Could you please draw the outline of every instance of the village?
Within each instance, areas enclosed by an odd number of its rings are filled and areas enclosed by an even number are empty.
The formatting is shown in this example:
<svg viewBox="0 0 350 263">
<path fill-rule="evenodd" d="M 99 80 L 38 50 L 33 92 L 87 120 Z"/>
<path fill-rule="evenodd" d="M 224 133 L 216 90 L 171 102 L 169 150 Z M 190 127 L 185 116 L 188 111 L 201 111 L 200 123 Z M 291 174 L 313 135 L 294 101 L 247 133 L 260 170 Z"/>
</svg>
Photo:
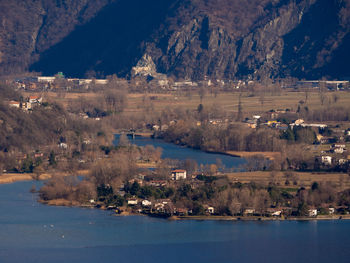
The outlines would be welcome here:
<svg viewBox="0 0 350 263">
<path fill-rule="evenodd" d="M 323 205 L 319 207 L 312 206 L 301 212 L 299 208 L 294 208 L 290 206 L 273 206 L 263 209 L 257 206 L 243 207 L 241 203 L 234 204 L 240 208 L 233 214 L 225 214 L 217 207 L 215 207 L 215 201 L 204 203 L 199 203 L 191 209 L 176 202 L 174 203 L 169 193 L 169 189 L 187 188 L 188 189 L 199 189 L 208 183 L 208 176 L 198 175 L 193 175 L 188 177 L 186 170 L 177 169 L 171 171 L 171 175 L 168 180 L 155 180 L 151 177 L 140 175 L 135 179 L 129 180 L 126 185 L 123 185 L 118 192 L 119 199 L 112 201 L 110 195 L 112 190 L 110 186 L 105 186 L 100 189 L 100 198 L 97 200 L 91 199 L 88 205 L 81 205 L 89 207 L 96 207 L 101 209 L 112 210 L 118 215 L 143 214 L 151 216 L 174 219 L 188 219 L 195 218 L 199 219 L 248 220 L 280 220 L 289 219 L 293 220 L 300 219 L 350 219 L 349 214 L 349 207 L 345 206 L 327 205 Z M 147 198 L 147 191 L 151 192 L 154 190 L 158 193 L 154 196 L 149 193 Z M 211 176 L 209 180 L 218 180 L 218 177 Z"/>
<path fill-rule="evenodd" d="M 89 206 L 112 210 L 119 214 L 143 214 L 162 217 L 205 217 L 268 218 L 272 219 L 301 218 L 345 217 L 350 212 L 346 202 L 338 201 L 337 192 L 347 190 L 350 158 L 347 150 L 350 146 L 350 126 L 348 121 L 336 119 L 335 115 L 317 117 L 317 111 L 334 107 L 344 100 L 338 94 L 348 95 L 348 81 L 298 81 L 282 80 L 277 83 L 266 82 L 273 88 L 264 94 L 259 91 L 260 83 L 250 80 L 242 81 L 206 80 L 200 81 L 174 81 L 156 73 L 148 80 L 139 77 L 141 70 L 134 69 L 135 77 L 129 80 L 112 76 L 105 79 L 88 79 L 66 78 L 61 71 L 54 76 L 23 77 L 8 83 L 24 95 L 19 99 L 6 101 L 9 108 L 28 114 L 50 110 L 57 101 L 73 120 L 90 125 L 109 129 L 111 134 L 101 130 L 94 134 L 82 133 L 69 133 L 60 135 L 58 139 L 30 151 L 13 150 L 7 155 L 11 158 L 2 169 L 2 173 L 31 173 L 36 180 L 46 171 L 59 172 L 70 175 L 82 171 L 90 175 L 97 160 L 109 162 L 127 145 L 110 145 L 114 140 L 114 134 L 127 134 L 132 137 L 143 136 L 155 138 L 207 152 L 212 152 L 245 158 L 248 163 L 238 168 L 230 169 L 219 164 L 199 168 L 189 171 L 185 166 L 174 163 L 167 166 L 168 174 L 161 176 L 151 169 L 158 169 L 164 161 L 160 157 L 161 151 L 151 150 L 153 156 L 149 159 L 146 149 L 139 148 L 133 160 L 139 168 L 118 184 L 106 182 L 97 185 L 97 193 L 88 200 L 79 201 L 78 205 Z M 303 195 L 317 196 L 323 192 L 331 191 L 332 201 L 320 202 L 309 201 L 307 205 L 301 207 L 297 200 L 304 200 Z M 314 177 L 308 181 L 289 176 L 290 171 L 297 175 L 305 173 L 318 175 L 327 174 L 327 180 Z M 248 173 L 263 172 L 263 181 L 238 175 L 237 171 Z M 221 190 L 228 196 L 238 195 L 237 199 L 225 204 L 220 199 Z M 256 188 L 266 197 L 264 205 L 254 199 Z M 230 97 L 231 101 L 225 100 L 218 106 L 215 101 L 217 97 Z M 49 203 L 60 198 L 43 196 L 42 200 Z M 281 171 L 282 175 L 277 183 L 271 174 Z M 249 205 L 242 196 L 245 191 L 250 192 Z M 224 139 L 216 135 L 237 132 Z M 333 184 L 334 192 L 324 186 L 328 183 Z M 279 199 L 273 200 L 274 191 L 278 192 Z M 235 142 L 237 136 L 246 136 L 239 141 Z M 331 174 L 341 175 L 341 180 Z M 65 124 L 67 116 L 62 119 Z M 114 88 L 116 93 L 110 93 Z"/>
</svg>

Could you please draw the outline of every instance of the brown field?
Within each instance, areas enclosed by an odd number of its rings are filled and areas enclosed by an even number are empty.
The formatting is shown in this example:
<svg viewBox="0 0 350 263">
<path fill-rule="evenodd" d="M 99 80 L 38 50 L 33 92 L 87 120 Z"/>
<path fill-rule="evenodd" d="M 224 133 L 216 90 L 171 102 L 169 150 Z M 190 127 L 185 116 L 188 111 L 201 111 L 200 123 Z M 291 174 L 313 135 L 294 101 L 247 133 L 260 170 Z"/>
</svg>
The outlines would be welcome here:
<svg viewBox="0 0 350 263">
<path fill-rule="evenodd" d="M 144 97 L 152 98 L 152 100 L 148 100 L 148 104 L 151 105 L 155 112 L 160 112 L 167 108 L 181 107 L 185 109 L 195 110 L 201 102 L 198 93 L 194 91 L 190 98 L 183 92 L 170 92 L 167 94 L 161 94 L 149 93 L 145 94 L 135 93 L 128 94 L 128 105 L 124 113 L 131 114 L 145 111 L 144 104 Z M 272 109 L 287 109 L 296 110 L 298 106 L 299 101 L 305 101 L 305 92 L 284 91 L 276 95 L 272 94 L 265 94 L 263 101 L 259 95 L 253 96 L 249 93 L 245 92 L 242 93 L 241 103 L 244 113 L 254 113 L 265 112 Z M 237 112 L 239 92 L 222 92 L 215 96 L 209 93 L 203 98 L 202 105 L 209 108 L 213 106 L 219 107 L 228 112 Z M 308 98 L 307 105 L 310 110 L 317 109 L 327 106 L 328 103 L 333 103 L 333 96 L 337 95 L 338 99 L 336 105 L 339 106 L 349 106 L 350 96 L 350 92 L 339 91 L 335 92 L 325 92 L 326 103 L 322 106 L 320 102 L 320 97 L 318 91 L 308 93 Z M 60 92 L 49 92 L 39 93 L 47 99 L 53 99 L 66 107 L 68 102 L 83 97 L 87 99 L 93 99 L 102 96 L 104 93 L 80 93 L 68 92 L 64 93 Z M 33 93 L 24 92 L 24 95 L 32 95 Z"/>
<path fill-rule="evenodd" d="M 0 184 L 5 184 L 12 183 L 20 181 L 29 181 L 33 180 L 34 176 L 34 174 L 4 174 L 0 175 Z M 51 178 L 52 177 L 48 174 L 43 174 L 41 175 L 40 176 L 40 180 L 43 180 Z"/>
<path fill-rule="evenodd" d="M 289 172 L 290 176 L 287 178 L 286 173 L 280 172 L 269 172 L 260 171 L 256 172 L 245 172 L 233 173 L 227 174 L 228 178 L 233 182 L 247 183 L 254 182 L 266 186 L 271 182 L 275 183 L 280 186 L 286 188 L 298 188 L 302 186 L 308 188 L 312 185 L 313 182 L 324 183 L 331 184 L 342 188 L 343 189 L 350 188 L 350 177 L 348 174 L 338 173 L 320 173 L 298 172 Z M 288 178 L 289 185 L 284 184 Z M 298 184 L 294 185 L 295 181 Z"/>
<path fill-rule="evenodd" d="M 239 157 L 246 158 L 252 157 L 257 155 L 261 155 L 268 159 L 273 160 L 280 157 L 281 154 L 278 152 L 255 152 L 237 151 L 227 151 L 226 153 L 230 155 Z"/>
<path fill-rule="evenodd" d="M 243 111 L 253 113 L 264 112 L 273 109 L 287 109 L 296 110 L 298 106 L 299 101 L 305 100 L 305 92 L 283 92 L 279 95 L 265 95 L 263 104 L 261 104 L 261 100 L 259 96 L 249 97 L 247 93 L 243 93 L 241 100 Z M 191 98 L 189 98 L 182 94 L 173 93 L 171 94 L 147 94 L 148 97 L 152 96 L 157 98 L 151 101 L 155 110 L 159 112 L 166 108 L 177 107 L 181 107 L 185 109 L 196 109 L 200 103 L 200 99 L 198 94 L 193 94 Z M 210 107 L 214 105 L 223 109 L 229 112 L 236 112 L 238 107 L 238 102 L 239 92 L 234 92 L 230 93 L 219 93 L 216 97 L 208 93 L 203 99 L 202 104 L 207 107 Z M 144 109 L 140 106 L 143 104 L 142 100 L 145 94 L 129 94 L 128 99 L 128 106 L 125 112 L 138 112 Z M 338 97 L 337 106 L 349 106 L 350 96 L 350 92 L 329 92 L 325 94 L 327 98 L 332 101 L 333 95 L 337 94 Z M 311 109 L 318 109 L 322 107 L 320 101 L 318 92 L 313 92 L 309 94 L 307 106 Z"/>
<path fill-rule="evenodd" d="M 0 184 L 5 184 L 17 182 L 22 181 L 29 181 L 34 180 L 35 176 L 35 174 L 31 173 L 5 173 L 0 175 Z M 53 175 L 49 173 L 45 173 L 40 175 L 39 180 L 46 180 L 51 178 L 52 176 Z M 87 170 L 80 170 L 76 172 L 78 173 L 76 174 L 83 176 L 88 174 L 90 172 Z M 57 174 L 65 176 L 67 176 L 70 174 L 64 173 L 57 173 Z"/>
</svg>

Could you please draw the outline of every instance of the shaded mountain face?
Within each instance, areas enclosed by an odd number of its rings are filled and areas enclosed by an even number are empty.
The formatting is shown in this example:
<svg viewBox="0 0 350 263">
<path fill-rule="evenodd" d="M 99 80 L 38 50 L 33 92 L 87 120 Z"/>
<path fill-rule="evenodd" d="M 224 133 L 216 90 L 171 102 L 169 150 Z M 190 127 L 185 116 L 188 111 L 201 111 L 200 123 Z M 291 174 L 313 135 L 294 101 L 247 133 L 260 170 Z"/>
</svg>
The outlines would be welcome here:
<svg viewBox="0 0 350 263">
<path fill-rule="evenodd" d="M 76 28 L 72 33 L 50 49 L 42 53 L 39 61 L 30 68 L 39 71 L 43 71 L 48 74 L 54 74 L 59 69 L 69 76 L 83 76 L 87 72 L 96 71 L 98 76 L 116 73 L 123 76 L 130 72 L 131 68 L 136 65 L 137 61 L 142 57 L 146 41 L 152 41 L 151 35 L 154 31 L 159 29 L 167 14 L 170 6 L 174 1 L 168 0 L 130 0 L 126 1 L 118 1 L 109 5 L 100 11 L 98 15 L 89 22 L 82 26 Z"/>
<path fill-rule="evenodd" d="M 40 54 L 62 40 L 65 37 L 74 30 L 76 26 L 84 24 L 97 14 L 102 8 L 114 0 L 12 0 L 0 0 L 0 74 L 9 74 L 23 71 L 28 69 L 28 66 L 39 58 Z"/>
<path fill-rule="evenodd" d="M 342 78 L 350 76 L 350 68 L 347 64 L 349 60 L 350 0 L 172 0 L 97 0 L 55 1 L 51 0 L 33 1 L 4 1 L 9 3 L 8 13 L 14 12 L 27 14 L 19 23 L 5 15 L 6 26 L 10 23 L 13 27 L 3 26 L 0 32 L 0 60 L 2 71 L 24 70 L 28 68 L 50 75 L 62 70 L 66 75 L 83 77 L 88 72 L 99 77 L 116 73 L 120 76 L 126 76 L 142 57 L 149 56 L 155 64 L 158 72 L 181 78 L 201 79 L 206 76 L 218 78 L 257 78 L 294 76 L 300 78 L 318 78 L 324 76 L 335 78 Z"/>
</svg>

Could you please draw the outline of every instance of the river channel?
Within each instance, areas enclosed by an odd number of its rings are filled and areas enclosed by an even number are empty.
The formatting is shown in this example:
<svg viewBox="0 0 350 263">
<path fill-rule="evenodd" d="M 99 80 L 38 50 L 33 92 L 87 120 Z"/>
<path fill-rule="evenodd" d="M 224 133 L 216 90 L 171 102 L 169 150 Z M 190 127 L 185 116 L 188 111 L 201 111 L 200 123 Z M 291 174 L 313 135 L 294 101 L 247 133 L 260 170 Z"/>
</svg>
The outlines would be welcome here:
<svg viewBox="0 0 350 263">
<path fill-rule="evenodd" d="M 135 145 L 140 146 L 152 145 L 157 148 L 158 147 L 162 148 L 162 158 L 174 159 L 183 160 L 190 159 L 196 161 L 198 165 L 203 164 L 203 165 L 210 164 L 216 164 L 220 160 L 223 165 L 228 169 L 240 169 L 245 162 L 243 158 L 229 156 L 224 154 L 203 152 L 199 150 L 181 146 L 166 142 L 162 140 L 158 139 L 154 139 L 147 137 L 136 136 L 134 139 L 128 137 L 130 142 Z M 114 142 L 117 146 L 119 139 L 119 135 L 115 135 L 115 140 Z"/>
</svg>

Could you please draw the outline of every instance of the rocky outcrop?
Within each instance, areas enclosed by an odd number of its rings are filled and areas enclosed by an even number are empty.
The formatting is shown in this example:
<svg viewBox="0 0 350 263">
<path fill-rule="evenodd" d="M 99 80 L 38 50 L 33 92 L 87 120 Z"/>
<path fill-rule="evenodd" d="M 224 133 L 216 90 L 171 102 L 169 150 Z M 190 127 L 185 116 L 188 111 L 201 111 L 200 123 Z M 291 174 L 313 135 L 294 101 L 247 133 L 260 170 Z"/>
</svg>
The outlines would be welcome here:
<svg viewBox="0 0 350 263">
<path fill-rule="evenodd" d="M 283 77 L 291 75 L 301 78 L 316 78 L 328 75 L 332 77 L 341 77 L 350 76 L 350 72 L 342 70 L 343 75 L 331 74 L 321 68 L 327 67 L 327 62 L 333 61 L 335 65 L 345 64 L 339 56 L 338 61 L 334 61 L 333 57 L 348 35 L 350 26 L 349 19 L 350 1 L 326 0 L 307 0 L 291 1 L 280 1 L 280 5 L 270 7 L 270 10 L 249 24 L 249 28 L 238 34 L 221 24 L 210 13 L 197 15 L 186 24 L 179 26 L 176 30 L 168 32 L 161 31 L 158 40 L 168 39 L 166 45 L 161 41 L 155 43 L 153 39 L 148 52 L 152 54 L 160 71 L 184 78 L 201 79 L 205 76 L 210 76 L 218 78 L 243 78 L 250 77 L 256 79 L 260 79 L 268 77 Z M 344 50 L 344 57 L 348 57 L 350 53 Z M 313 28 L 310 31 L 310 24 Z M 164 34 L 168 36 L 162 38 Z"/>
<path fill-rule="evenodd" d="M 156 66 L 153 61 L 151 57 L 147 54 L 144 54 L 144 55 L 138 62 L 136 66 L 132 68 L 132 75 L 133 77 L 140 76 L 153 76 L 156 74 L 157 74 Z"/>
<path fill-rule="evenodd" d="M 14 67 L 28 68 L 28 64 L 33 64 L 29 69 L 49 74 L 62 70 L 69 76 L 82 76 L 88 71 L 93 71 L 100 77 L 116 73 L 120 76 L 161 73 L 185 79 L 202 79 L 206 76 L 219 79 L 228 78 L 249 78 L 260 79 L 268 77 L 283 77 L 291 75 L 300 78 L 318 78 L 324 76 L 343 78 L 350 75 L 349 68 L 346 61 L 350 59 L 350 52 L 347 47 L 350 40 L 350 0 L 205 0 L 127 0 L 105 0 L 55 1 L 43 1 L 48 5 L 37 4 L 20 6 L 24 11 L 32 15 L 21 24 L 23 30 L 10 34 L 10 27 L 5 27 L 0 33 L 0 64 L 10 69 Z M 15 0 L 13 6 L 19 5 Z"/>
<path fill-rule="evenodd" d="M 183 78 L 201 79 L 207 75 L 219 78 L 226 78 L 249 77 L 256 78 L 275 77 L 284 75 L 282 61 L 285 45 L 285 41 L 284 36 L 297 27 L 303 19 L 304 14 L 308 12 L 311 6 L 315 4 L 316 0 L 307 0 L 305 1 L 287 1 L 282 5 L 268 13 L 265 17 L 253 24 L 249 33 L 244 35 L 239 35 L 231 33 L 228 29 L 217 25 L 209 16 L 197 17 L 193 19 L 187 24 L 180 27 L 169 35 L 167 45 L 157 60 L 157 65 L 160 71 L 170 73 Z M 155 56 L 160 53 L 161 48 L 156 49 L 152 44 Z"/>
</svg>

